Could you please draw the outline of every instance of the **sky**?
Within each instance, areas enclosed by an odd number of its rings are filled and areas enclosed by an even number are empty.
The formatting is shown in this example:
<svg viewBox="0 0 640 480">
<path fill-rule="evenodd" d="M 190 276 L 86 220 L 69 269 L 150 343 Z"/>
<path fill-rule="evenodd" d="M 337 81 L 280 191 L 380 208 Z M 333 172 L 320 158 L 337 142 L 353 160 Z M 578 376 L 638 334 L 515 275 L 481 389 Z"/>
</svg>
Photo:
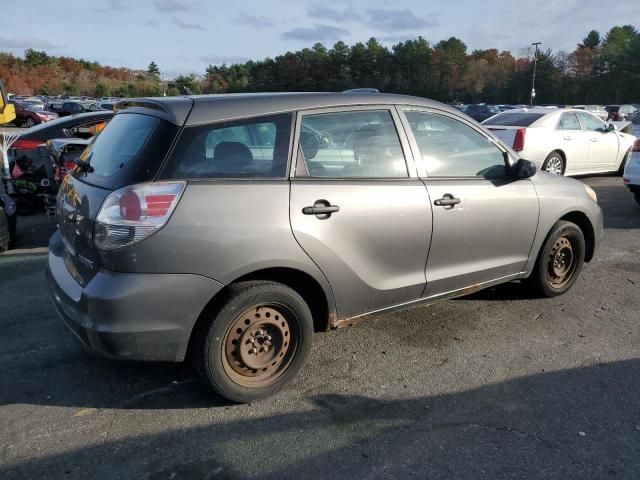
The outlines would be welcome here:
<svg viewBox="0 0 640 480">
<path fill-rule="evenodd" d="M 572 51 L 592 28 L 604 34 L 614 25 L 632 24 L 640 29 L 640 0 L 458 0 L 454 1 L 402 0 L 361 0 L 349 1 L 317 0 L 243 0 L 239 1 L 173 0 L 0 0 L 2 11 L 2 28 L 0 32 L 0 50 L 20 55 L 28 48 L 43 50 L 52 55 L 95 60 L 105 65 L 144 69 L 153 59 L 166 77 L 191 73 L 203 74 L 207 65 L 262 59 L 321 43 L 329 47 L 339 40 L 352 44 L 374 36 L 388 46 L 403 40 L 424 36 L 431 44 L 454 35 L 463 40 L 470 50 L 492 48 L 511 51 L 515 55 L 526 55 L 531 42 L 541 41 L 543 49 Z"/>
</svg>

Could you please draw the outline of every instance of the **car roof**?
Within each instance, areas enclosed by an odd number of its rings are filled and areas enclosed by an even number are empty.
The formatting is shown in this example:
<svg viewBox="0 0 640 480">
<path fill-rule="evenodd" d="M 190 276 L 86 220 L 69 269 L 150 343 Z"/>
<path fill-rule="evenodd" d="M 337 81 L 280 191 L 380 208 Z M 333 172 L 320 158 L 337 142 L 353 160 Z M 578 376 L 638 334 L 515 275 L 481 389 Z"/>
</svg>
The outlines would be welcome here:
<svg viewBox="0 0 640 480">
<path fill-rule="evenodd" d="M 177 97 L 158 97 L 127 99 L 117 103 L 115 111 L 126 113 L 152 113 L 177 125 L 191 125 L 263 115 L 267 115 L 305 109 L 364 105 L 409 105 L 435 108 L 459 115 L 459 110 L 442 103 L 418 97 L 392 94 L 345 92 L 312 92 L 298 93 L 285 92 L 281 93 L 255 93 L 196 95 Z"/>
</svg>

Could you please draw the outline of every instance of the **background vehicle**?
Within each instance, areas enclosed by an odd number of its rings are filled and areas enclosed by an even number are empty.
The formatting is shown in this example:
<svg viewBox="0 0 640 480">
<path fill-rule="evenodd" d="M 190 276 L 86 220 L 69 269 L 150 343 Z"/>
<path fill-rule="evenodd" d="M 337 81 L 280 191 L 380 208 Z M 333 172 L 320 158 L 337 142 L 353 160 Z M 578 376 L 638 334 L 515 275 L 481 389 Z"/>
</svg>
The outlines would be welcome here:
<svg viewBox="0 0 640 480">
<path fill-rule="evenodd" d="M 527 278 L 544 297 L 566 293 L 578 276 L 583 263 L 590 260 L 602 234 L 602 214 L 592 189 L 573 179 L 536 173 L 532 163 L 519 157 L 470 118 L 449 106 L 415 97 L 357 93 L 310 93 L 306 94 L 249 94 L 127 100 L 110 123 L 87 149 L 61 187 L 57 205 L 59 230 L 50 241 L 48 279 L 54 305 L 64 321 L 88 346 L 109 356 L 158 361 L 183 361 L 188 350 L 201 376 L 220 394 L 243 403 L 273 394 L 295 376 L 310 352 L 312 330 L 348 325 L 358 318 L 414 304 L 461 295 L 510 280 Z"/>
<path fill-rule="evenodd" d="M 622 172 L 625 160 L 628 156 L 635 140 L 633 136 L 611 130 L 607 124 L 589 112 L 573 109 L 562 109 L 535 108 L 524 110 L 504 112 L 482 123 L 486 127 L 507 144 L 512 146 L 521 156 L 534 162 L 538 168 L 560 175 L 573 175 L 604 172 Z"/>
<path fill-rule="evenodd" d="M 471 104 L 466 106 L 464 113 L 465 113 L 476 121 L 481 122 L 491 117 L 496 114 L 501 112 L 501 110 L 495 106 L 483 104 Z"/>
<path fill-rule="evenodd" d="M 636 140 L 633 147 L 632 154 L 626 165 L 623 175 L 623 181 L 624 183 L 634 195 L 636 201 L 640 204 L 640 115 L 637 115 L 632 121 L 633 134 L 636 138 Z"/>
<path fill-rule="evenodd" d="M 4 87 L 4 83 L 0 80 L 0 125 L 6 124 L 12 122 L 16 118 L 14 105 L 10 103 L 8 98 Z"/>
<path fill-rule="evenodd" d="M 43 124 L 37 125 L 22 133 L 9 151 L 9 163 L 13 178 L 14 194 L 20 214 L 27 215 L 46 206 L 47 195 L 53 194 L 57 189 L 54 181 L 59 170 L 58 165 L 52 160 L 46 147 L 49 140 L 54 139 L 90 139 L 103 128 L 113 116 L 113 111 L 101 111 L 93 113 L 86 113 L 63 117 Z"/>
<path fill-rule="evenodd" d="M 94 110 L 95 110 L 95 102 L 70 101 L 59 103 L 52 103 L 49 108 L 56 113 L 61 117 L 71 115 L 88 112 Z"/>
<path fill-rule="evenodd" d="M 59 118 L 56 113 L 47 111 L 39 107 L 35 104 L 24 103 L 20 101 L 14 101 L 13 104 L 15 108 L 16 116 L 16 120 L 13 122 L 29 128 L 35 125 Z"/>
<path fill-rule="evenodd" d="M 626 104 L 624 105 L 611 105 L 604 107 L 608 113 L 607 120 L 617 121 L 628 120 L 633 120 L 637 113 L 637 109 L 632 105 Z"/>
</svg>

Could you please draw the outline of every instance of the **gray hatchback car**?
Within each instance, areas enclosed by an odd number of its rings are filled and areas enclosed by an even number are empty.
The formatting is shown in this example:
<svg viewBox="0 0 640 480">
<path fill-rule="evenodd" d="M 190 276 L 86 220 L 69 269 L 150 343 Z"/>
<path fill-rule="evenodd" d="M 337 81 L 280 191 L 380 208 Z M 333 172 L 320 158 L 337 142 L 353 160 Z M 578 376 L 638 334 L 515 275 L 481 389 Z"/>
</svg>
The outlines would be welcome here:
<svg viewBox="0 0 640 480">
<path fill-rule="evenodd" d="M 85 152 L 80 163 L 64 180 L 57 202 L 59 231 L 51 237 L 47 276 L 53 303 L 64 323 L 88 348 L 112 358 L 178 362 L 191 358 L 203 378 L 221 395 L 236 402 L 249 402 L 271 395 L 293 378 L 309 355 L 313 332 L 351 324 L 365 316 L 465 294 L 500 283 L 523 278 L 544 297 L 562 294 L 574 284 L 585 261 L 590 261 L 602 234 L 602 215 L 593 190 L 578 181 L 541 172 L 455 108 L 420 98 L 372 93 L 226 94 L 222 95 L 140 99 L 121 102 L 112 121 Z"/>
</svg>

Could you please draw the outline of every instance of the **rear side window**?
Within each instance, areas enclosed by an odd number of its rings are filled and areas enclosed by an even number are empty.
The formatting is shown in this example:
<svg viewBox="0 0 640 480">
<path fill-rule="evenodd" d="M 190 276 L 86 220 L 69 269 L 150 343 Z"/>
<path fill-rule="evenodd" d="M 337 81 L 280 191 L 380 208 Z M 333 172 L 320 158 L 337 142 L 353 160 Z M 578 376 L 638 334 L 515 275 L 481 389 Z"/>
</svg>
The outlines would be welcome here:
<svg viewBox="0 0 640 480">
<path fill-rule="evenodd" d="M 562 113 L 559 124 L 557 129 L 566 130 L 581 130 L 581 126 L 579 122 L 575 113 Z"/>
<path fill-rule="evenodd" d="M 81 159 L 87 164 L 87 168 L 75 168 L 73 174 L 76 178 L 101 187 L 115 189 L 124 186 L 153 179 L 157 172 L 179 128 L 159 118 L 147 115 L 122 113 L 115 116 L 87 149 Z"/>
<path fill-rule="evenodd" d="M 164 179 L 285 177 L 287 167 L 291 127 L 291 113 L 272 116 L 252 118 L 238 121 L 188 127 L 183 130 L 173 154 L 160 176 Z"/>
<path fill-rule="evenodd" d="M 544 114 L 536 113 L 528 113 L 506 112 L 495 116 L 483 122 L 484 125 L 493 125 L 512 126 L 527 127 L 531 125 L 531 124 L 544 116 Z"/>
</svg>

